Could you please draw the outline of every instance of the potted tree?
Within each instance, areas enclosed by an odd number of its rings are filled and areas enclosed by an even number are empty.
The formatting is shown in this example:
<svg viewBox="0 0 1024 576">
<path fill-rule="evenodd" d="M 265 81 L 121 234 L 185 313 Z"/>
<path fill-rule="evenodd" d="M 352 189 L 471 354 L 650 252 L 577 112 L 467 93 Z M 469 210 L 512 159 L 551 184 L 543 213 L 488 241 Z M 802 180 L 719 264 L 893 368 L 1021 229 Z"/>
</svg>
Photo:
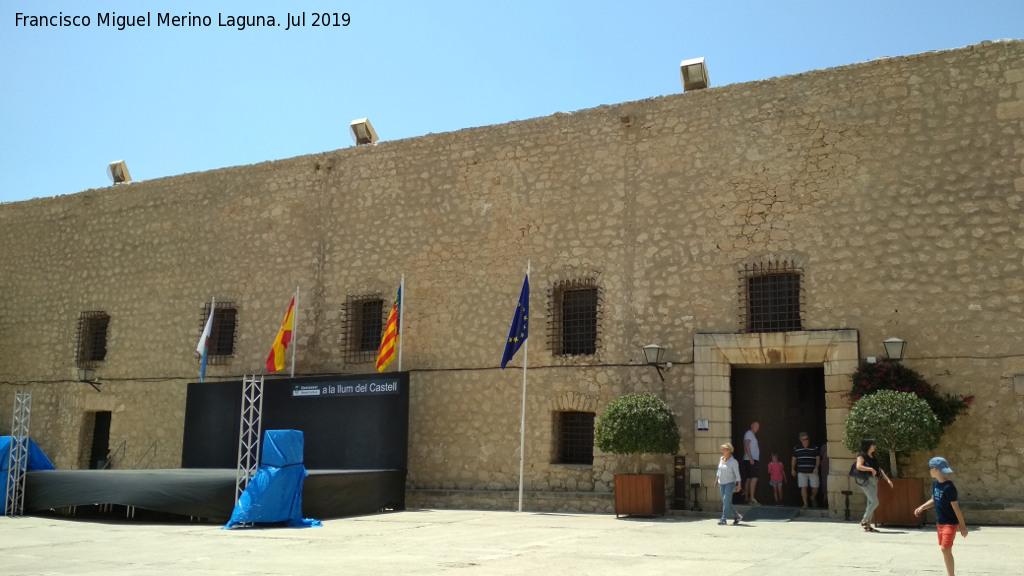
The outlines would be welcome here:
<svg viewBox="0 0 1024 576">
<path fill-rule="evenodd" d="M 852 377 L 852 386 L 849 397 L 853 405 L 847 422 L 844 443 L 851 451 L 856 451 L 862 438 L 875 438 L 878 449 L 888 453 L 888 467 L 895 486 L 891 490 L 885 482 L 879 485 L 880 504 L 874 515 L 877 522 L 889 524 L 920 524 L 923 520 L 912 516 L 913 507 L 923 496 L 922 479 L 899 479 L 899 457 L 921 449 L 931 449 L 937 446 L 943 431 L 961 414 L 965 412 L 973 401 L 973 396 L 941 393 L 913 369 L 895 360 L 884 360 L 874 363 L 862 362 Z M 919 402 L 913 402 L 909 397 L 917 398 Z M 938 422 L 933 426 L 932 419 Z"/>
<path fill-rule="evenodd" d="M 924 449 L 932 449 L 937 446 L 941 435 L 941 427 L 938 419 L 926 401 L 911 393 L 884 390 L 862 398 L 854 404 L 847 419 L 843 444 L 853 452 L 858 451 L 862 438 L 873 438 L 878 450 L 886 452 L 889 457 L 889 467 L 893 484 L 892 488 L 885 482 L 879 482 L 879 505 L 874 514 L 874 521 L 879 524 L 906 525 L 920 525 L 924 520 L 914 516 L 913 511 L 922 499 L 923 486 L 921 478 L 898 478 L 898 455 Z"/>
<path fill-rule="evenodd" d="M 649 516 L 664 515 L 665 508 L 664 474 L 640 474 L 643 454 L 675 454 L 679 449 L 680 436 L 673 412 L 662 399 L 652 394 L 628 394 L 612 400 L 600 416 L 595 426 L 595 445 L 603 452 L 632 457 L 633 474 L 616 474 L 614 480 L 615 516 L 626 515 Z"/>
<path fill-rule="evenodd" d="M 933 449 L 938 445 L 941 434 L 941 428 L 937 417 L 925 401 L 911 393 L 884 390 L 863 398 L 854 404 L 847 419 L 845 428 L 844 445 L 853 452 L 858 451 L 862 438 L 873 438 L 879 451 L 887 453 L 889 457 L 889 469 L 893 478 L 899 477 L 897 455 L 924 449 Z"/>
</svg>

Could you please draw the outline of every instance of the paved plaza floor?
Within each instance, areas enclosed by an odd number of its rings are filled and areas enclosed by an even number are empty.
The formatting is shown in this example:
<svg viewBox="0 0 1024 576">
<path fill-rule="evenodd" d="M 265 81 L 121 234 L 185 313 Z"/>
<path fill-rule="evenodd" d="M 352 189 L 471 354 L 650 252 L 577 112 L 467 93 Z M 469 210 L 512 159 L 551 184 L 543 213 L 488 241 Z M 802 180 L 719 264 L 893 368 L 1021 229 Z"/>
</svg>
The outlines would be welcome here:
<svg viewBox="0 0 1024 576">
<path fill-rule="evenodd" d="M 795 520 L 788 522 L 753 522 L 719 527 L 715 519 L 678 516 L 650 519 L 598 515 L 445 510 L 412 510 L 325 521 L 323 528 L 269 528 L 221 530 L 219 525 L 75 520 L 46 517 L 0 518 L 0 575 L 237 575 L 414 574 L 547 575 L 642 575 L 847 576 L 855 574 L 945 575 L 933 525 L 922 528 L 883 528 L 880 533 L 864 533 L 855 522 Z M 1024 527 L 981 527 L 971 526 L 968 538 L 957 537 L 954 550 L 959 575 L 1024 575 Z"/>
</svg>

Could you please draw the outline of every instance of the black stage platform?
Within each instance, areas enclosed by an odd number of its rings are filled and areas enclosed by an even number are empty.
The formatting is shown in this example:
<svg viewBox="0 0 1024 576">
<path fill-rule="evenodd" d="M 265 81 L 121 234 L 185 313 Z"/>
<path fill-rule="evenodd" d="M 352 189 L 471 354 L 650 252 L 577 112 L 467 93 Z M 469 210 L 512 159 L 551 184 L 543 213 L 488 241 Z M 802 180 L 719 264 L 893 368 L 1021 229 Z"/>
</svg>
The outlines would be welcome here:
<svg viewBox="0 0 1024 576">
<path fill-rule="evenodd" d="M 123 505 L 160 512 L 227 522 L 234 508 L 236 471 L 232 469 L 163 469 L 158 470 L 62 470 L 30 471 L 26 473 L 25 509 L 27 513 L 42 512 L 54 509 L 101 504 Z M 405 470 L 309 470 L 303 486 L 303 517 L 324 519 L 372 513 L 387 509 L 404 509 Z"/>
<path fill-rule="evenodd" d="M 325 519 L 404 508 L 408 445 L 409 374 L 405 372 L 378 374 L 270 379 L 263 384 L 262 430 L 298 430 L 304 433 L 304 463 L 309 475 L 303 482 L 303 517 Z M 240 381 L 226 382 L 189 383 L 187 390 L 181 468 L 153 470 L 73 470 L 29 471 L 26 475 L 25 509 L 28 513 L 95 505 L 121 505 L 160 513 L 227 521 L 233 513 L 243 387 Z"/>
</svg>

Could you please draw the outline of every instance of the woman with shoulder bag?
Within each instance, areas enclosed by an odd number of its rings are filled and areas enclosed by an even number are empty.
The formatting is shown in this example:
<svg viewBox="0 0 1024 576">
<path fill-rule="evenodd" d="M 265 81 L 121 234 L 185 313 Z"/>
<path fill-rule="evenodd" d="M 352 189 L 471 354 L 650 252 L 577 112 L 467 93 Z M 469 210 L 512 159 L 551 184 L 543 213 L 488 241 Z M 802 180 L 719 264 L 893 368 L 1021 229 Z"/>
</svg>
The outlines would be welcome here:
<svg viewBox="0 0 1024 576">
<path fill-rule="evenodd" d="M 866 475 L 863 479 L 859 478 L 856 483 L 864 493 L 867 499 L 866 509 L 861 522 L 863 529 L 868 532 L 878 532 L 871 526 L 874 512 L 879 503 L 877 491 L 879 473 L 891 488 L 893 483 L 879 466 L 874 456 L 876 449 L 875 440 L 866 438 L 862 440 L 855 465 L 855 470 Z"/>
<path fill-rule="evenodd" d="M 722 501 L 722 514 L 718 525 L 726 525 L 729 517 L 733 518 L 733 525 L 738 524 L 743 518 L 733 507 L 733 494 L 741 491 L 739 465 L 733 455 L 734 449 L 731 443 L 726 443 L 719 447 L 722 455 L 717 469 L 716 482 L 720 489 Z"/>
</svg>

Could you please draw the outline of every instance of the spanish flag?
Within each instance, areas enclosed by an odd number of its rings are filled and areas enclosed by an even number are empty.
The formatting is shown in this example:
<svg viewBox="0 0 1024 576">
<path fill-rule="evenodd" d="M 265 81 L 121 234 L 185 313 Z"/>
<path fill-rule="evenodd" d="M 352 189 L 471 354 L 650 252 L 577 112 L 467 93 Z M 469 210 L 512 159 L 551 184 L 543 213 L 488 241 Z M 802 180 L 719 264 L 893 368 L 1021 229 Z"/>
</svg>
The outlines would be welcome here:
<svg viewBox="0 0 1024 576">
<path fill-rule="evenodd" d="M 286 363 L 285 356 L 287 348 L 291 343 L 294 324 L 294 310 L 295 298 L 293 297 L 281 327 L 274 341 L 272 349 L 267 357 L 266 366 L 268 372 L 275 372 L 283 369 Z"/>
<path fill-rule="evenodd" d="M 376 361 L 376 368 L 378 372 L 383 372 L 394 359 L 399 336 L 400 311 L 402 292 L 402 288 L 400 284 L 396 298 L 389 313 Z"/>
</svg>

